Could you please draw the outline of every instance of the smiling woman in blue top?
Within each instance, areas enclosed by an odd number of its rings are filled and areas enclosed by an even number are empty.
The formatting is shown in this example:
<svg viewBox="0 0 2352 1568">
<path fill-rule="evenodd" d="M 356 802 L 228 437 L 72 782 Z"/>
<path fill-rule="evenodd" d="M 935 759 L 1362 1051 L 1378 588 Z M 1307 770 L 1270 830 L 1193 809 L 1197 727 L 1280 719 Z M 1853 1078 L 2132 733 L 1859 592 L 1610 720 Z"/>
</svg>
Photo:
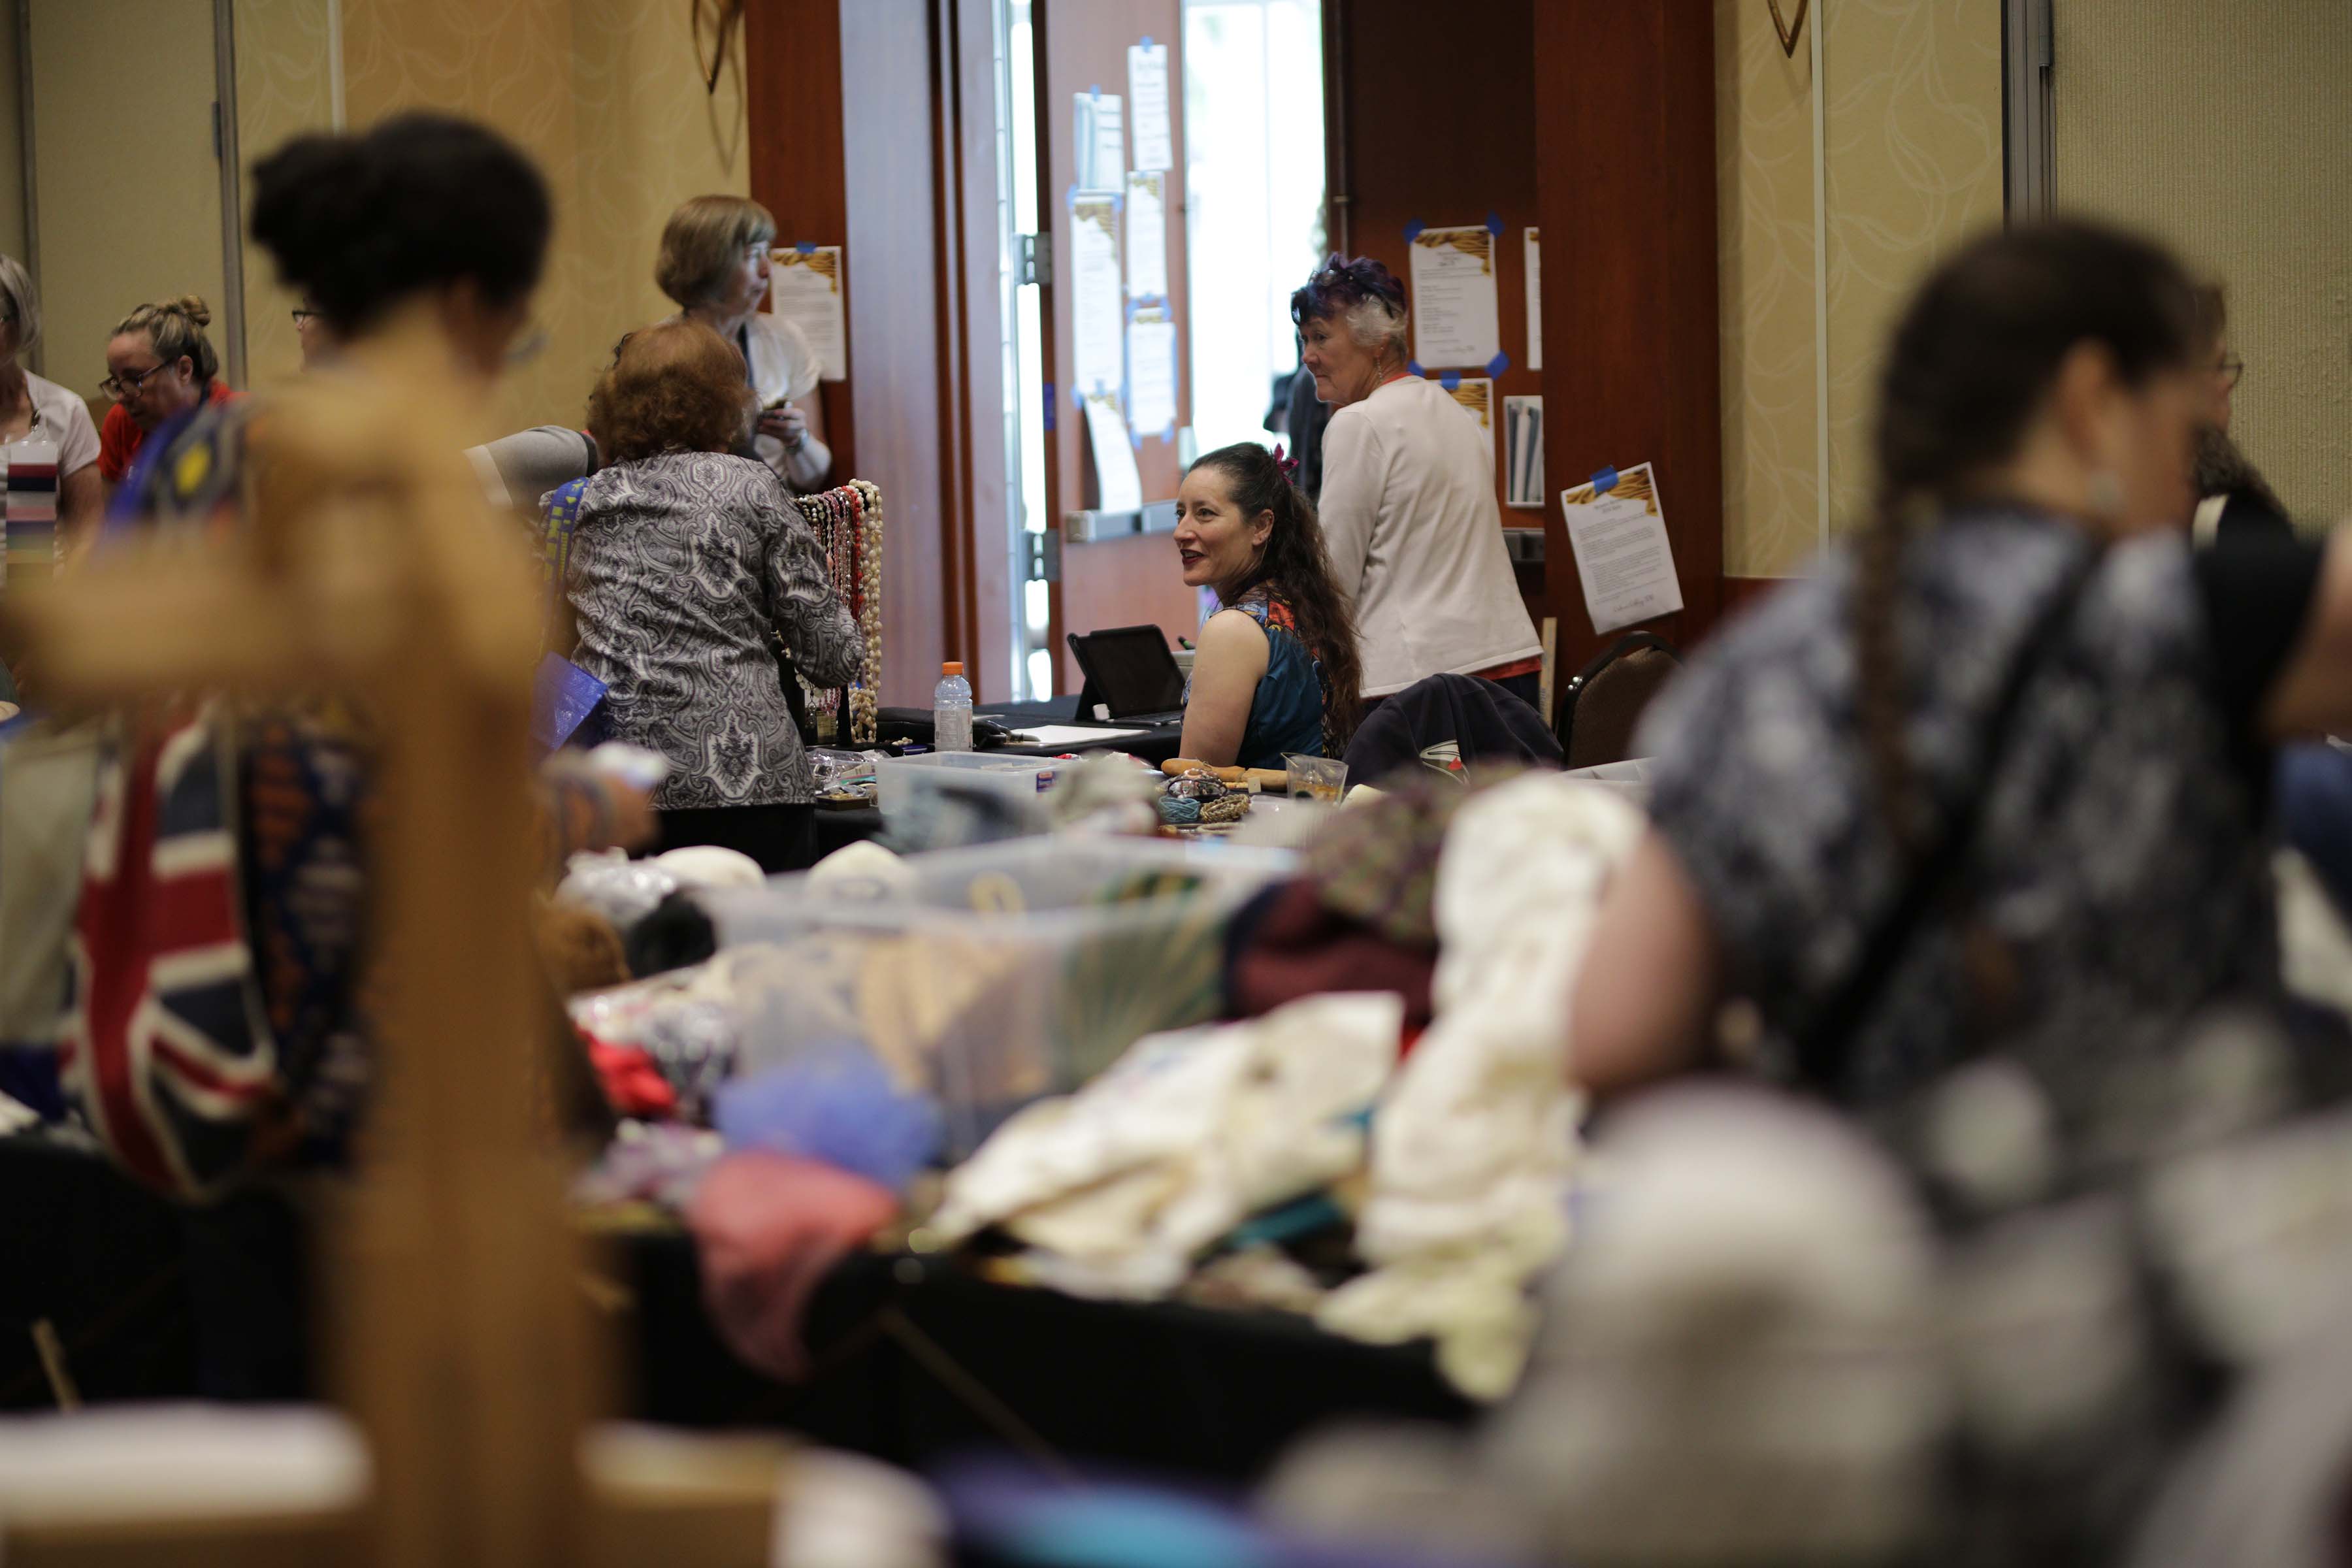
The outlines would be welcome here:
<svg viewBox="0 0 2352 1568">
<path fill-rule="evenodd" d="M 1281 769 L 1284 752 L 1339 756 L 1360 713 L 1361 668 L 1349 602 L 1336 587 L 1316 510 L 1269 450 L 1254 443 L 1241 443 L 1207 453 L 1190 468 L 1179 489 L 1176 542 L 1187 585 L 1212 587 L 1222 604 L 1202 627 L 1185 710 L 1181 753 L 1211 764 Z"/>
</svg>

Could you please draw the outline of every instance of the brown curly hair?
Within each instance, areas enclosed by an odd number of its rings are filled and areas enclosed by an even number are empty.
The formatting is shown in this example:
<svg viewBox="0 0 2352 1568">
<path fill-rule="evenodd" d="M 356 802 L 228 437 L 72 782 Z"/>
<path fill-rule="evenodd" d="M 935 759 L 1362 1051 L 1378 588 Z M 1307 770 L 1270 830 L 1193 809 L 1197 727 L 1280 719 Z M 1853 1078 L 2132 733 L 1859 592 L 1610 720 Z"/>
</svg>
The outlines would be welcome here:
<svg viewBox="0 0 2352 1568">
<path fill-rule="evenodd" d="M 752 399 L 741 354 L 709 327 L 691 319 L 676 319 L 639 330 L 622 339 L 611 366 L 599 377 L 589 400 L 588 427 L 608 463 L 636 461 L 670 452 L 729 452 L 740 445 L 747 432 Z"/>
</svg>

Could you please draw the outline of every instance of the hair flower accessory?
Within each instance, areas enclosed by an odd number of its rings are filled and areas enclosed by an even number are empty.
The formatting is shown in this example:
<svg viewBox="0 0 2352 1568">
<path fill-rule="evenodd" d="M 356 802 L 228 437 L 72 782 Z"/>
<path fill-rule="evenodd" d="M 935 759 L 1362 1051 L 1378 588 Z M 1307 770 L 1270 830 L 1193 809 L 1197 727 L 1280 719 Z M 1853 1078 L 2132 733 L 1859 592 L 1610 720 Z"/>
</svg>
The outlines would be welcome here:
<svg viewBox="0 0 2352 1568">
<path fill-rule="evenodd" d="M 1272 456 L 1275 464 L 1294 485 L 1297 482 L 1301 464 L 1298 458 L 1287 456 L 1284 444 L 1277 443 L 1273 449 Z"/>
</svg>

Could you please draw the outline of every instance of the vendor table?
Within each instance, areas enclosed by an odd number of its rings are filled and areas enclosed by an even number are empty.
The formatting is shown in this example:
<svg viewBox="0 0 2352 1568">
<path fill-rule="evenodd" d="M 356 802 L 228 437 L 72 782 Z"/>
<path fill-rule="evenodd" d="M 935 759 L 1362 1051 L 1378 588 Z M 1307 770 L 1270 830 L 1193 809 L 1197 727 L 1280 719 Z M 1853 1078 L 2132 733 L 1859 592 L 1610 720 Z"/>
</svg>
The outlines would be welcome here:
<svg viewBox="0 0 2352 1568">
<path fill-rule="evenodd" d="M 838 1266 L 818 1289 L 805 1330 L 814 1368 L 805 1384 L 788 1387 L 745 1366 L 721 1345 L 703 1312 L 694 1242 L 683 1230 L 659 1228 L 615 1237 L 604 1270 L 622 1289 L 605 1295 L 629 1349 L 625 1407 L 642 1418 L 698 1426 L 781 1426 L 913 1468 L 971 1446 L 1011 1446 L 1045 1463 L 1131 1465 L 1234 1482 L 1255 1479 L 1293 1438 L 1327 1421 L 1346 1417 L 1468 1420 L 1473 1408 L 1439 1379 L 1427 1346 L 1372 1347 L 1327 1335 L 1296 1316 L 1162 1304 L 1100 1303 L 986 1281 L 941 1258 L 859 1252 Z M 302 1357 L 300 1240 L 287 1204 L 259 1194 L 222 1210 L 184 1211 L 147 1194 L 88 1151 L 8 1138 L 0 1153 L 0 1409 L 45 1408 L 51 1401 L 30 1332 L 37 1320 L 53 1324 L 83 1399 L 299 1398 L 312 1392 Z"/>
</svg>

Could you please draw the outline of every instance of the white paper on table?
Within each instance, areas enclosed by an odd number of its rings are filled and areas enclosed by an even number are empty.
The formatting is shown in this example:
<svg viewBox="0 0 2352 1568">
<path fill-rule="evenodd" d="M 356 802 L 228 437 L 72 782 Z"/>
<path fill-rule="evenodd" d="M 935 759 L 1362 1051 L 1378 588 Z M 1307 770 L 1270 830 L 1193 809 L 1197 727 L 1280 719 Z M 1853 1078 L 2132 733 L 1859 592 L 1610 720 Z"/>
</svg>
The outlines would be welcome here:
<svg viewBox="0 0 2352 1568">
<path fill-rule="evenodd" d="M 1411 245 L 1411 313 L 1414 327 L 1414 360 L 1423 367 L 1486 366 L 1501 351 L 1493 233 L 1484 226 L 1423 228 Z"/>
<path fill-rule="evenodd" d="M 1504 398 L 1506 442 L 1506 494 L 1507 506 L 1540 510 L 1543 505 L 1543 398 L 1539 395 L 1514 395 Z"/>
<path fill-rule="evenodd" d="M 1126 286 L 1128 296 L 1137 299 L 1164 299 L 1168 290 L 1167 242 L 1165 217 L 1165 175 L 1159 173 L 1129 172 L 1126 181 Z"/>
<path fill-rule="evenodd" d="M 1097 509 L 1108 511 L 1139 510 L 1143 503 L 1142 487 L 1127 422 L 1114 396 L 1088 395 L 1086 400 L 1087 424 L 1097 480 Z"/>
<path fill-rule="evenodd" d="M 1166 171 L 1173 167 L 1172 127 L 1171 115 L 1169 48 L 1164 45 L 1131 46 L 1127 52 L 1129 93 L 1133 103 L 1133 168 L 1141 171 Z"/>
<path fill-rule="evenodd" d="M 1454 379 L 1454 384 L 1444 388 L 1453 399 L 1477 425 L 1483 436 L 1491 443 L 1494 427 L 1493 380 L 1483 377 L 1463 377 Z"/>
<path fill-rule="evenodd" d="M 1524 231 L 1525 280 L 1528 330 L 1528 368 L 1534 371 L 1542 369 L 1539 229 L 1536 226 L 1527 226 Z"/>
<path fill-rule="evenodd" d="M 1596 634 L 1603 634 L 1641 621 L 1680 611 L 1684 605 L 1669 541 L 1653 484 L 1644 484 L 1650 498 L 1612 492 L 1580 503 L 1572 498 L 1591 495 L 1590 485 L 1562 491 L 1562 509 L 1590 617 Z M 1647 474 L 1647 464 L 1627 473 Z"/>
<path fill-rule="evenodd" d="M 1103 95 L 1091 91 L 1074 94 L 1076 184 L 1082 190 L 1118 190 L 1122 184 L 1126 167 L 1122 100 L 1118 95 Z"/>
<path fill-rule="evenodd" d="M 1014 743 L 1048 747 L 1101 743 L 1109 741 L 1143 735 L 1152 732 L 1145 729 L 1043 725 L 1020 728 L 1015 733 L 1018 738 Z"/>
<path fill-rule="evenodd" d="M 1128 326 L 1129 421 L 1136 436 L 1172 439 L 1177 418 L 1177 327 L 1163 307 L 1137 309 Z"/>
<path fill-rule="evenodd" d="M 1118 233 L 1118 195 L 1108 191 L 1082 191 L 1072 196 L 1073 387 L 1081 395 L 1116 392 L 1122 383 L 1124 301 Z"/>
<path fill-rule="evenodd" d="M 767 306 L 772 314 L 797 326 L 820 361 L 822 379 L 835 382 L 845 381 L 848 361 L 843 286 L 845 273 L 842 246 L 816 246 L 804 250 L 797 247 L 776 247 L 771 251 L 772 282 Z"/>
</svg>

